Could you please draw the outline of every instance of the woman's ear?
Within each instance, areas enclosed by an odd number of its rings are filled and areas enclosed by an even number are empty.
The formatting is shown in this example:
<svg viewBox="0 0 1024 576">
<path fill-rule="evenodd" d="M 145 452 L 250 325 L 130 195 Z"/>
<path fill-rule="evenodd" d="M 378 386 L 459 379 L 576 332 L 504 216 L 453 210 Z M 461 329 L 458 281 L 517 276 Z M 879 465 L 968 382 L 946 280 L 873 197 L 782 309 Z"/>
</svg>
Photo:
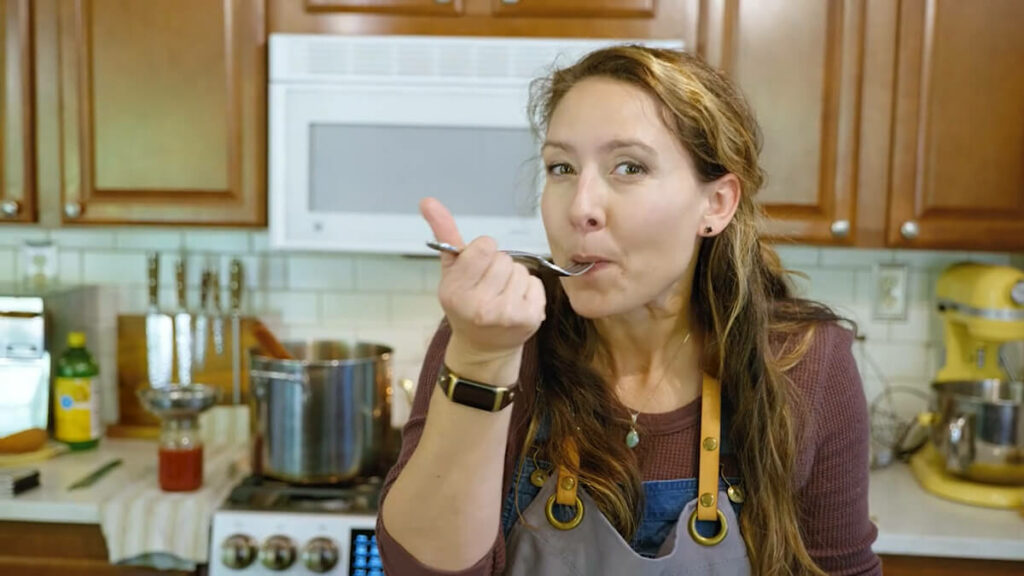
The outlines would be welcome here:
<svg viewBox="0 0 1024 576">
<path fill-rule="evenodd" d="M 738 207 L 741 194 L 741 184 L 738 178 L 733 174 L 729 173 L 712 182 L 706 183 L 706 202 L 705 213 L 700 226 L 700 235 L 705 236 L 713 236 L 719 234 L 731 221 Z"/>
</svg>

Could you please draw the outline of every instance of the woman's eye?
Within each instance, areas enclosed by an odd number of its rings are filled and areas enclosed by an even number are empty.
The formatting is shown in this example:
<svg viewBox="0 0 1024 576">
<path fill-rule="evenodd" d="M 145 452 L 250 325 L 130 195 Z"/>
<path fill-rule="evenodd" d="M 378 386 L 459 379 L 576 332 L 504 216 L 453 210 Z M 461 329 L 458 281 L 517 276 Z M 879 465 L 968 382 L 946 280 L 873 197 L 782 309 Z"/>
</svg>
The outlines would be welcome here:
<svg viewBox="0 0 1024 576">
<path fill-rule="evenodd" d="M 547 170 L 548 174 L 555 176 L 562 176 L 572 174 L 572 169 L 570 165 L 566 163 L 553 163 L 547 165 Z"/>
<path fill-rule="evenodd" d="M 634 162 L 627 162 L 620 162 L 615 168 L 614 173 L 618 175 L 633 176 L 646 174 L 646 168 L 641 164 Z"/>
</svg>

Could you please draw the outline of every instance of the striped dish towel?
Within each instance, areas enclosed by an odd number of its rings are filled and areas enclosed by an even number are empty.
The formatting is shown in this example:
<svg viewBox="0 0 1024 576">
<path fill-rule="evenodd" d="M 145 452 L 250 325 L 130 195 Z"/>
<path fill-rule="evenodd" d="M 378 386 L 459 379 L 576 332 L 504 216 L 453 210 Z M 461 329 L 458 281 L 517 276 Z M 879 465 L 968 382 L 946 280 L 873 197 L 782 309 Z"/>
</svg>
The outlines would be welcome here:
<svg viewBox="0 0 1024 576">
<path fill-rule="evenodd" d="M 204 445 L 203 485 L 198 491 L 183 493 L 162 492 L 158 485 L 156 447 L 154 446 L 153 463 L 116 495 L 101 504 L 100 521 L 111 563 L 119 563 L 134 559 L 134 563 L 151 564 L 145 561 L 139 562 L 139 557 L 158 557 L 168 555 L 187 564 L 207 563 L 209 556 L 209 537 L 212 514 L 226 499 L 233 487 L 249 474 L 248 443 L 231 442 Z"/>
</svg>

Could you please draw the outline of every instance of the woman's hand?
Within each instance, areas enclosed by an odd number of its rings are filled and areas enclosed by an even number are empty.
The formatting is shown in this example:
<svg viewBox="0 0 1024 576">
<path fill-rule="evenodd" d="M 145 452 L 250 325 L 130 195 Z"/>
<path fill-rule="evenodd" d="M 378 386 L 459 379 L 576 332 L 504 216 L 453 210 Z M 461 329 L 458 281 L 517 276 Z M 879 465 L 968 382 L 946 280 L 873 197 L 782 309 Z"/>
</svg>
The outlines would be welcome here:
<svg viewBox="0 0 1024 576">
<path fill-rule="evenodd" d="M 536 332 L 545 316 L 545 294 L 541 280 L 529 274 L 526 267 L 499 251 L 494 240 L 486 236 L 477 238 L 465 246 L 452 216 L 445 206 L 433 198 L 426 198 L 420 202 L 421 213 L 430 226 L 436 239 L 462 249 L 461 255 L 441 253 L 442 276 L 439 287 L 439 299 L 452 330 L 452 338 L 449 344 L 448 357 L 457 354 L 464 363 L 477 364 L 503 360 L 520 354 L 524 343 Z"/>
</svg>

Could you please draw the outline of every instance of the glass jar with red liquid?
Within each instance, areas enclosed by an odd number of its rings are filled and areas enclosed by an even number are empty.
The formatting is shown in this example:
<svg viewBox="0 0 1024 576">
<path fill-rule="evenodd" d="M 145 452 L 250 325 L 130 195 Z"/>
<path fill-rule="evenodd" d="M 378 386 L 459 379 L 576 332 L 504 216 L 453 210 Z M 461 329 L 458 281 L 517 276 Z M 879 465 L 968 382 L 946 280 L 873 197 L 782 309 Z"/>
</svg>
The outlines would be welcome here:
<svg viewBox="0 0 1024 576">
<path fill-rule="evenodd" d="M 201 384 L 174 385 L 164 388 L 149 388 L 138 391 L 138 395 L 144 406 L 161 419 L 161 429 L 158 452 L 158 476 L 161 489 L 170 492 L 184 492 L 197 490 L 203 485 L 203 443 L 200 433 L 199 414 L 214 405 L 219 395 L 217 389 Z"/>
<path fill-rule="evenodd" d="M 203 479 L 203 444 L 200 435 L 197 415 L 164 418 L 161 431 L 159 450 L 159 484 L 162 490 L 170 492 L 193 491 L 201 488 Z"/>
</svg>

